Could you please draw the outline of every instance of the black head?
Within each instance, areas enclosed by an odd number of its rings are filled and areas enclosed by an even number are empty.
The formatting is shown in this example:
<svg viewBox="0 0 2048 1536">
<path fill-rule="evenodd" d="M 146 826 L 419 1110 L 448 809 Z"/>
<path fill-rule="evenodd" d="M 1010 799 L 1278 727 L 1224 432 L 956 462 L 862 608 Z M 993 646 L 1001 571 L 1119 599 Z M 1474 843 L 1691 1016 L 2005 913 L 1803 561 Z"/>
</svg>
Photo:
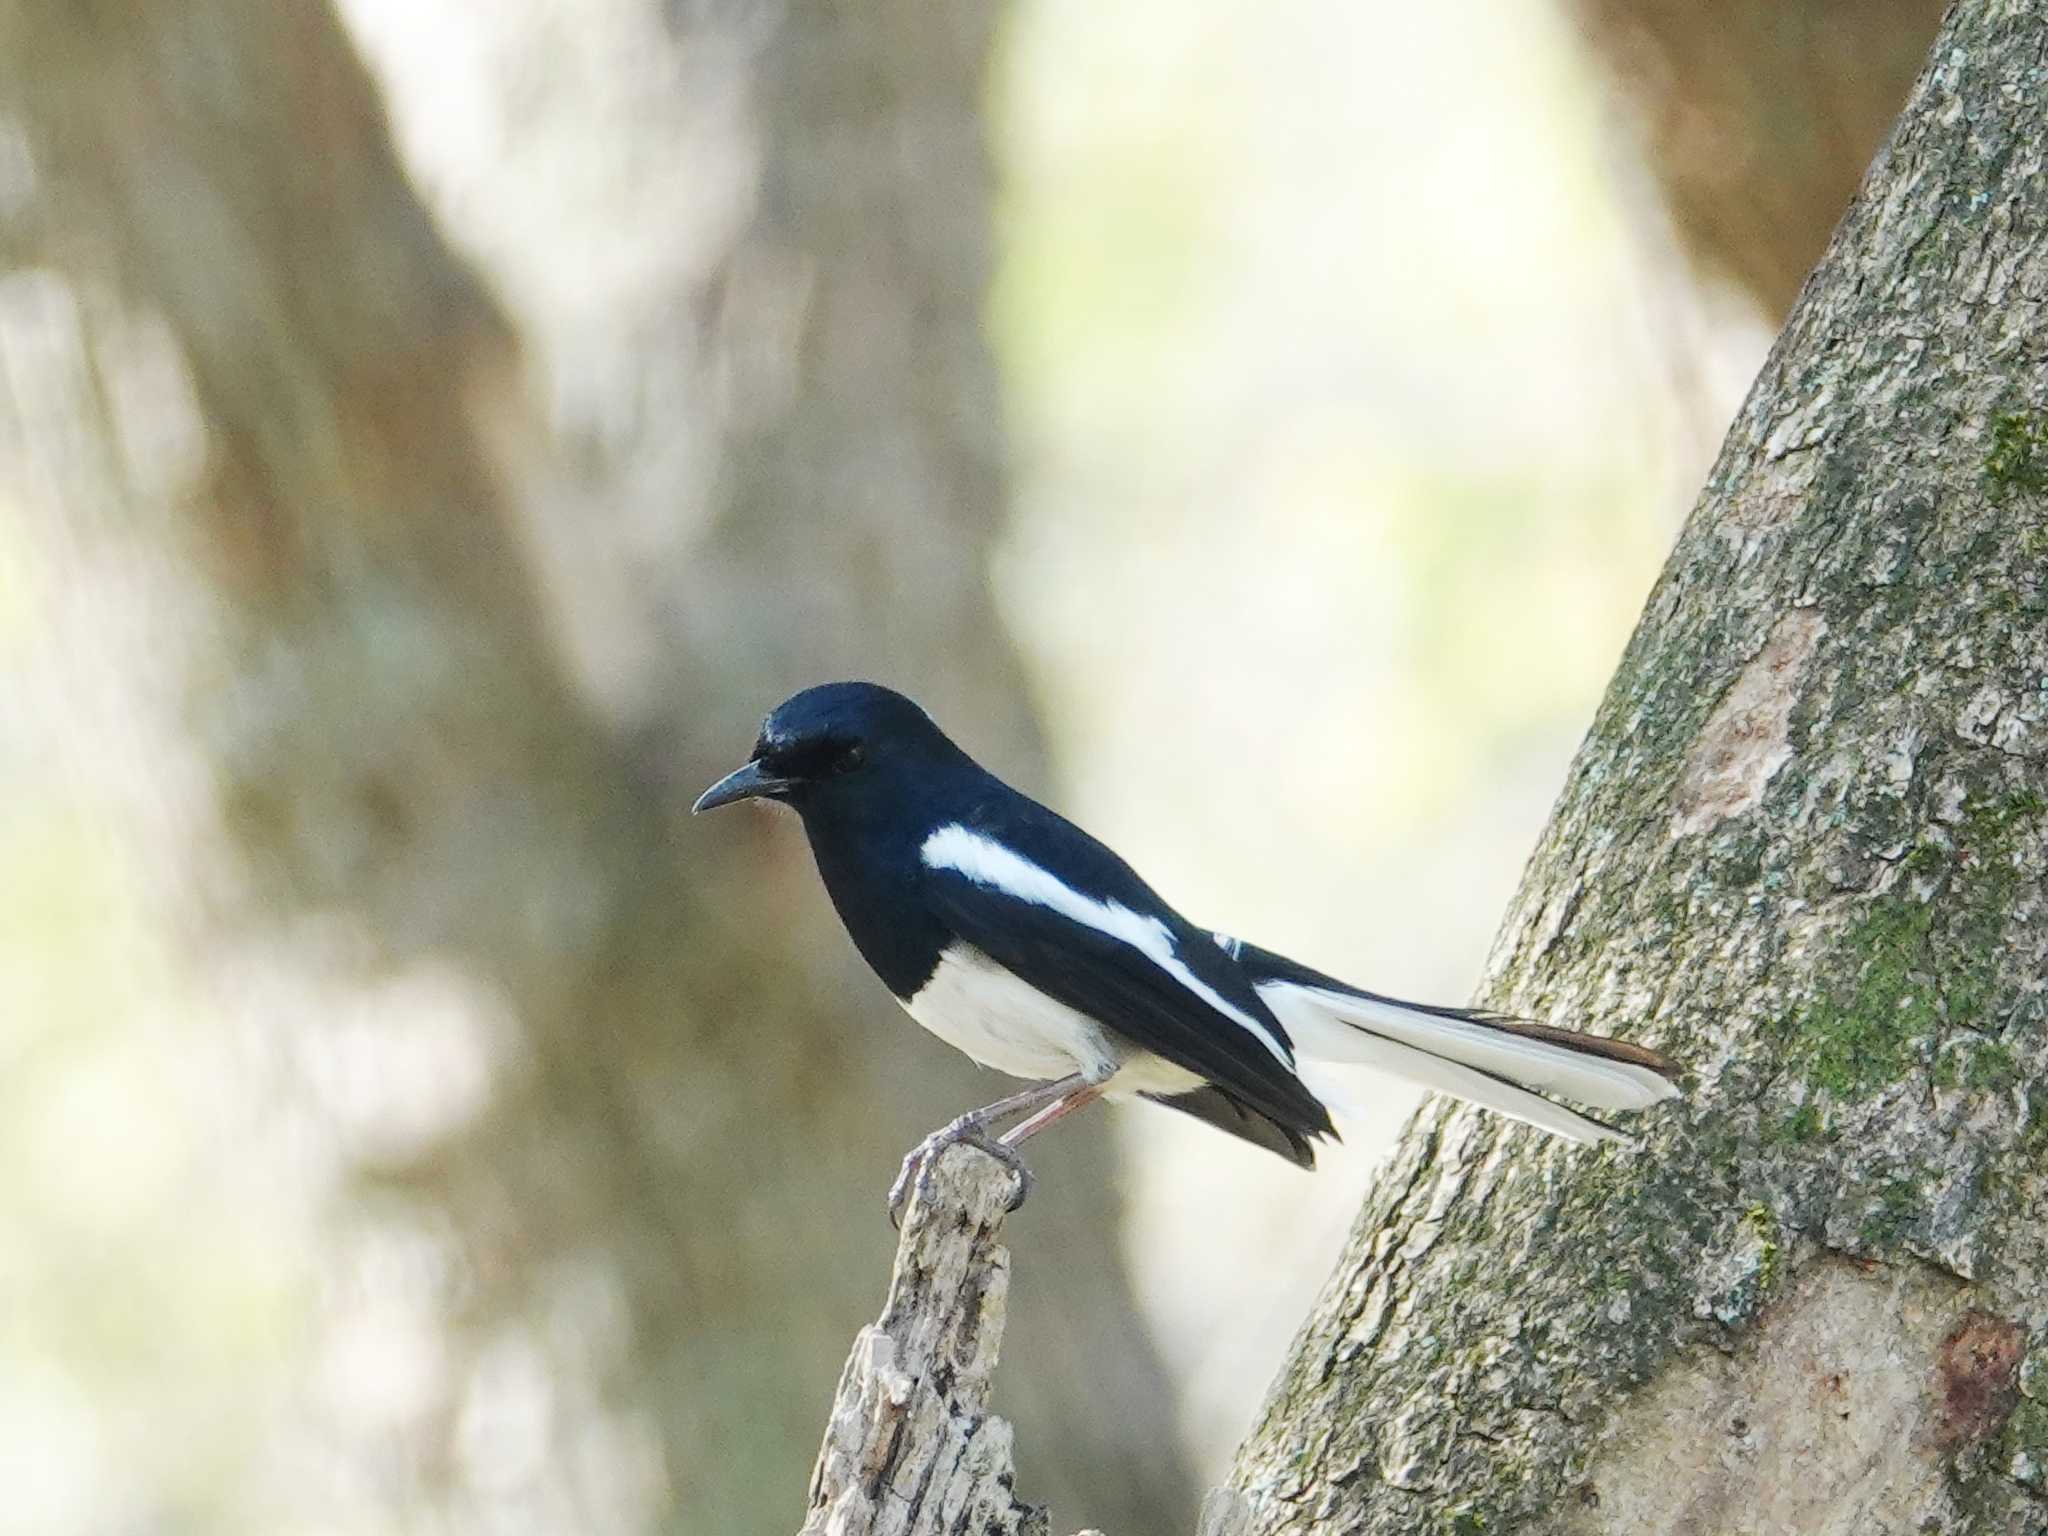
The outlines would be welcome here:
<svg viewBox="0 0 2048 1536">
<path fill-rule="evenodd" d="M 908 759 L 958 752 L 921 707 L 903 695 L 869 682 L 838 682 L 811 687 L 788 698 L 765 719 L 749 762 L 708 788 L 693 807 L 693 814 L 749 798 L 778 799 L 801 810 L 820 796 L 836 796 L 858 788 L 879 772 Z"/>
</svg>

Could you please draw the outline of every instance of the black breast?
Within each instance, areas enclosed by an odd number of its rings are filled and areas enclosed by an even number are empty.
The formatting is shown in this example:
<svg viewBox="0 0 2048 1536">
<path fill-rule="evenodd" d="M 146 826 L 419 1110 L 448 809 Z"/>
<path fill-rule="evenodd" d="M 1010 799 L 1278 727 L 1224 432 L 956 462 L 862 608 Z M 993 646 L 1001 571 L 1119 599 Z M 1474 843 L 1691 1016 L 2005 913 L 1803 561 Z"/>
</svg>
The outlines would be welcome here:
<svg viewBox="0 0 2048 1536">
<path fill-rule="evenodd" d="M 916 844 L 909 833 L 831 816 L 805 816 L 806 829 L 819 874 L 841 920 L 859 952 L 890 991 L 901 1000 L 913 996 L 934 973 L 941 953 L 953 938 L 924 899 Z"/>
</svg>

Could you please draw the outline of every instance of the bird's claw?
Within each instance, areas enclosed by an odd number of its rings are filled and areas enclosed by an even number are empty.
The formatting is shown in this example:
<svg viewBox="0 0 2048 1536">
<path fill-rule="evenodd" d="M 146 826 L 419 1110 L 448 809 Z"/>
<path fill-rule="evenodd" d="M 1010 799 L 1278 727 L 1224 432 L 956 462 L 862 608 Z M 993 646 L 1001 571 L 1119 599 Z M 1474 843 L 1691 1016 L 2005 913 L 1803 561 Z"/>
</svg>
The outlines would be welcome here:
<svg viewBox="0 0 2048 1536">
<path fill-rule="evenodd" d="M 1015 1177 L 1015 1187 L 1006 1209 L 1012 1213 L 1021 1207 L 1030 1192 L 1034 1179 L 1018 1151 L 990 1134 L 985 1124 L 971 1117 L 962 1117 L 928 1136 L 906 1155 L 888 1193 L 888 1213 L 892 1226 L 900 1230 L 906 1205 L 913 1190 L 921 1197 L 929 1197 L 931 1175 L 941 1152 L 953 1145 L 970 1145 L 995 1159 Z"/>
</svg>

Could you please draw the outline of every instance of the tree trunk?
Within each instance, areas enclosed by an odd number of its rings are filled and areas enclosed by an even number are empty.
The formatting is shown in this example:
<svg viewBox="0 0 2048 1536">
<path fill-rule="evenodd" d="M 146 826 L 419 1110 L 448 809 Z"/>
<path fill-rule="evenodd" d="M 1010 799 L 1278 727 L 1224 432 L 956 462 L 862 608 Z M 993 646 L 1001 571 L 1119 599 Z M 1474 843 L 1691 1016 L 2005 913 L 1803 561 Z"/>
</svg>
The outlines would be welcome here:
<svg viewBox="0 0 2048 1536">
<path fill-rule="evenodd" d="M 1712 6 L 1661 0 L 1567 0 L 1589 48 L 1602 59 L 1639 125 L 1648 166 L 1662 191 L 1679 239 L 1700 264 L 1745 290 L 1774 321 L 1785 315 L 1904 101 L 1942 13 L 1941 0 L 1728 0 Z"/>
<path fill-rule="evenodd" d="M 1987 0 L 1953 9 L 1904 114 L 1737 420 L 1594 723 L 1504 928 L 1485 1001 L 1503 1010 L 1656 1043 L 1692 1067 L 1684 1106 L 1642 1118 L 1643 1147 L 1578 1150 L 1441 1102 L 1425 1108 L 1372 1195 L 1235 1468 L 1260 1532 L 2001 1532 L 2048 1529 L 2048 1224 L 2048 908 L 2041 891 L 2048 823 L 2048 333 L 2047 14 L 2037 0 Z"/>
<path fill-rule="evenodd" d="M 683 546 L 648 586 L 704 600 L 655 660 L 661 702 L 621 731 L 568 680 L 537 601 L 530 540 L 575 539 L 585 514 L 525 393 L 514 326 L 446 247 L 392 154 L 375 91 L 324 3 L 222 0 L 139 6 L 108 2 L 0 12 L 1 480 L 36 617 L 38 684 L 65 722 L 79 791 L 125 804 L 122 837 L 195 981 L 189 1017 L 238 1032 L 251 1096 L 298 1107 L 298 1121 L 260 1144 L 342 1172 L 326 1276 L 338 1359 L 387 1307 L 427 1384 L 411 1406 L 368 1420 L 312 1389 L 276 1412 L 282 1462 L 208 1488 L 204 1525 L 260 1527 L 268 1483 L 381 1526 L 439 1500 L 457 1529 L 527 1518 L 583 1529 L 765 1530 L 790 1523 L 843 1337 L 873 1307 L 889 1242 L 880 1197 L 902 1148 L 983 1090 L 922 1046 L 854 968 L 790 828 L 678 824 L 679 791 L 732 764 L 777 691 L 843 665 L 880 664 L 973 724 L 1025 718 L 1015 667 L 988 620 L 982 559 L 1000 524 L 1002 459 L 979 316 L 988 190 L 975 113 L 993 5 L 739 19 L 762 115 L 762 205 L 722 277 L 760 276 L 773 245 L 797 295 L 787 333 L 722 332 L 781 387 L 731 430 L 708 552 Z M 1188 1497 L 1164 1385 L 1103 1230 L 1114 1214 L 1099 1126 L 1060 1154 L 1074 1165 L 1031 1215 L 1061 1252 L 1015 1325 L 1030 1342 L 1009 1410 L 1048 1448 L 1042 1490 L 1120 1533 L 1171 1529 Z M 1028 733 L 994 725 L 984 733 L 1030 767 Z M 1105 1389 L 1074 1389 L 1084 1360 Z"/>
</svg>

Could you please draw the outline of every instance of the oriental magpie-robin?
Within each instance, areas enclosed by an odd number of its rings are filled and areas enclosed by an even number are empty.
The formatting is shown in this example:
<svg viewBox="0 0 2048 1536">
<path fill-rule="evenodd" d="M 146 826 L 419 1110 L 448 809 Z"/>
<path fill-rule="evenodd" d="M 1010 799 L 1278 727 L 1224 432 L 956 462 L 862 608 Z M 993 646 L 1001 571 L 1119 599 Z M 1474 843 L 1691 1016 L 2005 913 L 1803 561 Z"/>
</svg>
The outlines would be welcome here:
<svg viewBox="0 0 2048 1536">
<path fill-rule="evenodd" d="M 964 1140 L 994 1155 L 1017 1174 L 1020 1203 L 1030 1178 L 1015 1149 L 1026 1137 L 1099 1097 L 1152 1099 L 1311 1168 L 1314 1140 L 1334 1135 L 1329 1096 L 1304 1080 L 1323 1064 L 1366 1064 L 1582 1142 L 1619 1136 L 1610 1126 L 1544 1097 L 1549 1091 L 1602 1110 L 1638 1109 L 1678 1093 L 1676 1063 L 1641 1046 L 1473 1011 L 1403 1002 L 1355 988 L 1270 951 L 1199 927 L 1176 912 L 1107 846 L 979 767 L 909 698 L 870 683 L 814 686 L 789 698 L 767 717 L 749 761 L 702 794 L 696 812 L 755 797 L 785 802 L 799 813 L 825 887 L 859 952 L 914 1020 L 976 1061 L 1035 1084 L 955 1120 L 911 1151 L 889 1195 L 894 1216 L 918 1172 L 944 1144 Z M 990 1128 L 1021 1116 L 998 1141 Z"/>
</svg>

